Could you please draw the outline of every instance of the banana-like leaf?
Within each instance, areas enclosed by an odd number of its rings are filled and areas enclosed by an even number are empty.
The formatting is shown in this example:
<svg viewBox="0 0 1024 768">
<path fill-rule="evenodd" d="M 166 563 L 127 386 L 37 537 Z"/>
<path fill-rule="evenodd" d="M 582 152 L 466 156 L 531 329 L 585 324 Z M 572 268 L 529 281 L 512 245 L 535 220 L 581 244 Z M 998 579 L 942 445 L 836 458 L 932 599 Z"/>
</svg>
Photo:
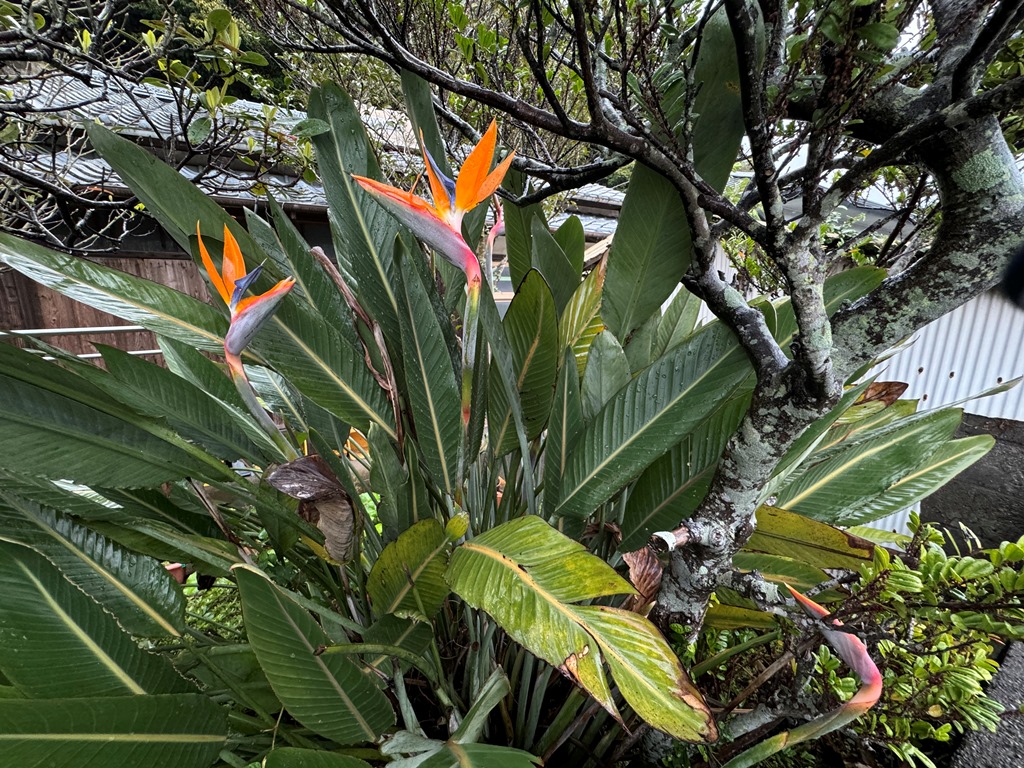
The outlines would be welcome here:
<svg viewBox="0 0 1024 768">
<path fill-rule="evenodd" d="M 749 373 L 749 362 L 729 330 L 718 323 L 703 330 L 643 371 L 611 399 L 584 429 L 571 456 L 556 514 L 569 517 L 585 517 L 711 415 L 721 403 L 730 398 Z"/>
<path fill-rule="evenodd" d="M 544 512 L 550 516 L 556 506 L 562 481 L 572 449 L 583 425 L 581 398 L 574 357 L 571 349 L 565 348 L 565 355 L 559 374 L 544 444 Z"/>
<path fill-rule="evenodd" d="M 544 220 L 543 210 L 539 203 L 522 207 L 506 202 L 503 207 L 506 230 L 506 244 L 509 274 L 513 287 L 518 286 L 532 267 L 532 238 L 533 220 L 537 218 Z M 504 185 L 514 196 L 521 196 L 526 190 L 526 176 L 511 167 L 505 178 Z"/>
<path fill-rule="evenodd" d="M 962 412 L 957 409 L 945 409 L 940 411 L 926 413 L 893 423 L 879 430 L 862 435 L 856 440 L 845 442 L 778 491 L 775 505 L 828 523 L 867 522 L 875 518 L 861 513 L 861 506 L 878 497 L 903 478 L 919 471 L 926 475 L 930 457 L 950 438 L 960 422 Z"/>
<path fill-rule="evenodd" d="M 249 209 L 245 209 L 246 217 L 250 232 L 254 239 L 275 263 L 279 274 L 290 275 L 297 281 L 290 294 L 303 298 L 322 315 L 328 324 L 341 329 L 353 344 L 357 341 L 351 312 L 337 288 L 319 263 L 310 256 L 310 248 L 292 221 L 275 198 L 270 196 L 268 202 L 273 221 L 273 228 Z"/>
<path fill-rule="evenodd" d="M 871 562 L 874 551 L 873 543 L 845 531 L 798 514 L 774 507 L 762 506 L 757 510 L 755 531 L 743 549 L 749 552 L 757 552 L 788 557 L 818 568 L 856 570 L 866 562 Z"/>
<path fill-rule="evenodd" d="M 381 750 L 382 754 L 392 757 L 389 768 L 534 768 L 542 763 L 539 757 L 514 748 L 487 744 L 461 743 L 453 738 L 445 742 L 405 731 L 400 731 L 390 738 Z M 397 757 L 404 754 L 409 757 Z"/>
<path fill-rule="evenodd" d="M 743 571 L 756 571 L 768 581 L 778 584 L 784 584 L 806 590 L 821 584 L 830 578 L 822 569 L 791 558 L 768 554 L 740 551 L 733 556 L 733 566 Z"/>
<path fill-rule="evenodd" d="M 431 306 L 427 291 L 415 270 L 409 270 L 400 280 L 402 289 L 399 298 L 399 322 L 407 393 L 415 425 L 418 445 L 425 464 L 438 486 L 448 495 L 453 495 L 460 482 L 457 476 L 462 436 L 461 395 L 442 330 Z"/>
<path fill-rule="evenodd" d="M 494 373 L 489 380 L 489 387 L 496 390 L 501 389 L 509 406 L 522 456 L 530 456 L 530 450 L 524 413 L 518 390 L 518 380 L 514 354 L 503 327 L 501 318 L 487 282 L 481 283 L 479 314 L 481 335 L 489 345 L 494 365 L 491 369 Z M 532 462 L 524 461 L 521 465 L 523 490 L 528 514 L 537 514 L 537 501 Z"/>
<path fill-rule="evenodd" d="M 219 365 L 192 345 L 186 344 L 167 336 L 159 336 L 157 341 L 168 369 L 222 403 L 228 405 L 236 412 L 247 412 L 247 407 L 232 382 L 225 366 Z"/>
<path fill-rule="evenodd" d="M 559 319 L 559 349 L 570 347 L 574 353 L 578 376 L 583 377 L 588 353 L 594 339 L 605 327 L 600 315 L 601 302 L 607 262 L 603 258 L 577 288 Z"/>
<path fill-rule="evenodd" d="M 657 357 L 654 353 L 658 329 L 662 318 L 660 313 L 655 312 L 649 316 L 647 320 L 633 331 L 623 348 L 628 362 L 631 374 L 635 374 L 652 363 Z"/>
<path fill-rule="evenodd" d="M 433 638 L 432 626 L 427 622 L 418 621 L 389 614 L 383 617 L 362 633 L 364 643 L 395 646 L 411 652 L 420 657 L 424 664 L 431 664 L 432 660 L 429 651 Z M 385 655 L 374 657 L 367 656 L 365 660 L 369 666 L 387 671 L 391 668 L 383 665 L 392 657 Z M 403 661 L 401 666 L 405 669 L 412 665 Z"/>
<path fill-rule="evenodd" d="M 995 446 L 995 438 L 990 435 L 978 435 L 972 437 L 949 441 L 929 456 L 926 461 L 872 498 L 865 499 L 845 516 L 841 524 L 847 526 L 869 523 L 908 508 L 931 494 L 986 455 Z"/>
<path fill-rule="evenodd" d="M 188 476 L 225 478 L 225 468 L 210 455 L 202 462 L 202 453 L 165 427 L 118 404 L 77 375 L 11 345 L 0 345 L 0 465 L 12 471 L 91 484 L 130 487 L 151 485 Z"/>
<path fill-rule="evenodd" d="M 365 431 L 371 422 L 380 425 L 389 435 L 394 436 L 393 418 L 385 396 L 365 364 L 363 352 L 355 347 L 341 332 L 327 325 L 318 313 L 303 303 L 285 300 L 279 307 L 271 320 L 250 346 L 306 397 L 353 426 Z"/>
<path fill-rule="evenodd" d="M 159 561 L 125 549 L 61 514 L 0 490 L 0 540 L 21 544 L 35 549 L 56 565 L 67 578 L 112 613 L 127 631 L 137 636 L 170 635 L 178 636 L 184 625 L 184 598 L 176 583 Z"/>
<path fill-rule="evenodd" d="M 283 747 L 272 750 L 267 755 L 263 763 L 263 768 L 370 768 L 369 764 L 357 758 L 351 756 L 328 752 L 290 747 Z"/>
<path fill-rule="evenodd" d="M 234 545 L 227 541 L 188 533 L 175 526 L 156 520 L 144 519 L 116 523 L 89 521 L 89 527 L 130 549 L 165 561 L 194 563 L 207 573 L 218 576 L 227 576 L 231 567 L 241 560 Z"/>
<path fill-rule="evenodd" d="M 584 267 L 586 243 L 584 226 L 578 216 L 570 215 L 554 233 L 554 237 L 573 269 L 578 281 Z"/>
<path fill-rule="evenodd" d="M 581 280 L 580 270 L 575 268 L 549 229 L 547 223 L 537 216 L 532 222 L 532 244 L 533 256 L 532 261 L 535 269 L 541 274 L 551 290 L 554 300 L 556 315 L 560 317 L 567 304 L 574 293 Z"/>
<path fill-rule="evenodd" d="M 516 388 L 519 394 L 528 439 L 533 439 L 541 433 L 549 415 L 558 363 L 556 310 L 551 291 L 542 275 L 537 270 L 531 270 L 523 281 L 509 307 L 502 324 L 512 352 L 516 376 Z M 519 445 L 505 391 L 498 386 L 490 390 L 489 425 L 492 447 L 496 455 L 503 455 Z"/>
<path fill-rule="evenodd" d="M 85 766 L 146 766 L 150 768 L 208 768 L 224 747 L 227 734 L 226 712 L 205 696 L 196 694 L 146 696 L 0 701 L 0 753 L 7 764 L 21 768 L 81 768 Z"/>
<path fill-rule="evenodd" d="M 702 303 L 696 296 L 684 289 L 679 289 L 669 304 L 660 320 L 652 353 L 655 359 L 662 356 L 670 349 L 682 342 L 694 332 Z"/>
<path fill-rule="evenodd" d="M 312 138 L 331 213 L 331 229 L 342 272 L 352 277 L 358 285 L 362 305 L 377 320 L 386 338 L 393 342 L 399 341 L 398 308 L 395 274 L 397 267 L 393 259 L 393 245 L 400 226 L 384 208 L 373 201 L 352 179 L 353 174 L 379 179 L 380 172 L 358 111 L 349 95 L 336 85 L 327 83 L 309 93 L 308 117 L 325 121 L 332 127 L 330 131 Z"/>
<path fill-rule="evenodd" d="M 439 522 L 433 518 L 420 521 L 402 533 L 396 540 L 385 547 L 367 578 L 367 590 L 372 600 L 375 614 L 382 618 L 389 614 L 414 615 L 430 619 L 439 610 L 449 591 L 444 579 L 444 574 L 450 542 Z"/>
<path fill-rule="evenodd" d="M 220 235 L 226 225 L 245 254 L 259 262 L 264 257 L 246 230 L 194 184 L 183 177 L 174 169 L 134 142 L 118 135 L 96 123 L 86 125 L 90 141 L 97 152 L 104 158 L 144 204 L 148 213 L 153 216 L 186 253 L 191 251 L 190 238 L 195 234 L 198 221 L 202 232 Z"/>
<path fill-rule="evenodd" d="M 641 474 L 627 500 L 621 526 L 623 537 L 619 549 L 627 553 L 645 545 L 652 533 L 661 530 L 670 530 L 689 517 L 704 498 L 725 445 L 745 414 L 749 403 L 749 392 L 745 392 L 723 404 L 706 420 L 669 451 L 653 463 Z"/>
<path fill-rule="evenodd" d="M 330 640 L 311 615 L 257 569 L 240 565 L 232 569 L 239 586 L 243 617 L 249 639 L 274 691 L 290 714 L 301 723 L 315 732 L 342 744 L 373 741 L 396 721 L 394 712 L 388 699 L 360 669 L 341 654 L 317 655 L 317 648 L 331 644 Z"/>
<path fill-rule="evenodd" d="M 123 696 L 165 693 L 187 693 L 196 689 L 176 672 L 166 658 L 143 651 L 135 642 L 101 606 L 65 578 L 57 568 L 41 554 L 22 545 L 0 542 L 0 591 L 5 597 L 0 603 L 0 671 L 22 694 L 35 698 L 55 698 L 72 694 L 79 696 Z"/>
<path fill-rule="evenodd" d="M 692 741 L 712 740 L 717 736 L 713 718 L 664 639 L 649 621 L 637 614 L 600 605 L 577 605 L 604 596 L 636 592 L 614 570 L 579 544 L 557 532 L 536 516 L 526 516 L 494 528 L 464 543 L 453 551 L 446 577 L 453 590 L 468 603 L 489 613 L 510 636 L 536 655 L 567 673 L 614 716 L 619 717 L 601 662 L 608 663 L 613 678 L 627 702 L 645 721 L 677 738 Z"/>
<path fill-rule="evenodd" d="M 587 363 L 581 381 L 582 414 L 586 422 L 590 420 L 621 390 L 630 382 L 631 376 L 629 363 L 621 346 L 613 334 L 608 331 L 602 331 L 595 336 L 587 352 Z"/>
<path fill-rule="evenodd" d="M 660 307 L 678 284 L 691 259 L 691 236 L 682 202 L 676 190 L 668 179 L 637 162 L 627 189 L 610 253 L 603 316 L 610 330 L 622 341 Z M 716 189 L 723 190 L 738 155 L 744 130 L 735 44 L 724 9 L 716 13 L 705 27 L 692 82 L 700 85 L 693 104 L 694 115 L 692 141 L 694 165 L 701 177 Z"/>
<path fill-rule="evenodd" d="M 715 604 L 710 606 L 705 616 L 704 625 L 715 629 L 732 630 L 763 629 L 770 629 L 776 627 L 776 621 L 774 615 L 754 609 L 722 604 Z"/>
<path fill-rule="evenodd" d="M 37 282 L 96 309 L 110 313 L 162 335 L 170 337 L 205 351 L 220 351 L 223 347 L 223 336 L 228 326 L 226 319 L 212 307 L 168 287 L 152 282 L 0 233 L 0 261 Z"/>
<path fill-rule="evenodd" d="M 789 481 L 791 473 L 800 471 L 800 464 L 805 461 L 810 454 L 817 449 L 831 427 L 848 411 L 867 388 L 870 382 L 864 382 L 848 389 L 834 408 L 826 415 L 818 419 L 800 435 L 776 466 L 771 480 L 764 493 L 766 497 L 774 494 L 775 489 Z"/>
<path fill-rule="evenodd" d="M 285 458 L 264 431 L 253 421 L 252 416 L 226 407 L 198 387 L 168 370 L 113 347 L 97 344 L 109 376 L 95 368 L 89 379 L 115 399 L 125 403 L 146 416 L 165 419 L 179 434 L 199 444 L 218 457 L 227 460 L 243 458 L 263 464 L 270 460 L 281 461 Z"/>
</svg>

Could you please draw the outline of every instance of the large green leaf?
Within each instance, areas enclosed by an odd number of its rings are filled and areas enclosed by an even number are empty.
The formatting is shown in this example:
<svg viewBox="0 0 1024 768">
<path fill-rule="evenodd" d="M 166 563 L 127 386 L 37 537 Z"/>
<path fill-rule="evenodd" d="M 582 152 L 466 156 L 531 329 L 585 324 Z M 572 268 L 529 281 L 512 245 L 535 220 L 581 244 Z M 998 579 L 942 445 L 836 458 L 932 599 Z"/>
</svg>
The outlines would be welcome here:
<svg viewBox="0 0 1024 768">
<path fill-rule="evenodd" d="M 206 351 L 221 351 L 223 346 L 223 335 L 227 329 L 227 322 L 223 315 L 208 305 L 170 288 L 78 258 L 72 257 L 0 232 L 0 261 L 28 277 L 73 299 L 151 330 Z"/>
<path fill-rule="evenodd" d="M 537 437 L 543 429 L 549 415 L 558 363 L 556 311 L 551 292 L 542 275 L 535 270 L 530 270 L 509 306 L 502 325 L 512 351 L 516 377 L 516 388 L 519 394 L 528 440 Z M 490 390 L 489 427 L 493 449 L 498 456 L 519 446 L 505 390 L 495 386 Z M 496 363 L 493 377 L 497 375 Z"/>
<path fill-rule="evenodd" d="M 703 498 L 722 450 L 744 414 L 753 382 L 749 377 L 733 398 L 680 444 L 651 465 L 638 480 L 628 499 L 623 522 L 623 549 L 627 551 L 640 547 L 655 530 L 673 528 L 693 511 Z M 856 269 L 826 280 L 824 291 L 826 310 L 833 313 L 844 302 L 860 296 L 876 285 L 881 276 L 880 270 Z M 696 316 L 687 294 L 681 291 L 663 316 L 655 343 L 655 351 L 663 344 L 668 351 L 680 344 L 677 335 L 691 325 Z M 829 416 L 815 423 L 797 442 L 780 464 L 777 472 L 785 472 L 814 446 L 828 427 L 859 394 L 863 387 L 851 390 Z M 773 313 L 782 329 L 779 336 L 780 344 L 789 345 L 796 330 L 791 308 L 787 299 Z"/>
<path fill-rule="evenodd" d="M 789 557 L 819 568 L 857 570 L 864 562 L 871 562 L 875 548 L 871 542 L 829 525 L 779 508 L 763 506 L 757 510 L 755 531 L 745 546 L 745 550 Z"/>
<path fill-rule="evenodd" d="M 243 458 L 263 464 L 269 459 L 280 461 L 286 459 L 265 432 L 255 423 L 250 415 L 230 408 L 206 394 L 203 390 L 168 370 L 113 347 L 96 344 L 109 374 L 91 375 L 89 380 L 109 393 L 111 397 L 127 404 L 144 415 L 165 419 L 179 434 L 199 444 L 218 457 L 227 460 Z"/>
<path fill-rule="evenodd" d="M 452 495 L 459 484 L 458 459 L 462 436 L 461 396 L 443 333 L 430 302 L 427 291 L 415 270 L 411 270 L 401 278 L 402 289 L 399 301 L 399 320 L 404 361 L 403 367 L 419 448 L 426 466 L 437 484 L 446 494 Z"/>
<path fill-rule="evenodd" d="M 332 127 L 330 131 L 312 138 L 331 213 L 330 221 L 337 255 L 342 271 L 356 280 L 362 305 L 379 323 L 386 337 L 394 343 L 399 339 L 398 313 L 393 246 L 399 227 L 395 219 L 364 192 L 352 178 L 353 174 L 379 179 L 380 172 L 358 111 L 350 96 L 335 84 L 326 83 L 311 92 L 308 103 L 308 117 L 325 121 Z"/>
<path fill-rule="evenodd" d="M 634 168 L 623 204 L 610 253 L 603 314 L 609 328 L 622 342 L 661 306 L 678 284 L 691 259 L 691 236 L 682 202 L 672 182 L 639 162 Z M 739 152 L 744 130 L 735 43 L 724 10 L 714 15 L 704 29 L 700 50 L 693 74 L 693 83 L 700 86 L 693 103 L 692 147 L 694 168 L 708 184 L 720 191 L 724 189 Z"/>
<path fill-rule="evenodd" d="M 671 300 L 659 322 L 652 354 L 655 359 L 683 341 L 692 334 L 696 326 L 702 304 L 701 300 L 687 290 L 679 289 Z"/>
<path fill-rule="evenodd" d="M 594 339 L 605 328 L 604 323 L 599 314 L 606 271 L 606 260 L 602 260 L 578 286 L 559 320 L 559 348 L 570 347 L 574 353 L 578 376 L 583 376 L 590 347 Z"/>
<path fill-rule="evenodd" d="M 729 330 L 717 324 L 703 330 L 643 371 L 609 401 L 587 426 L 581 435 L 571 456 L 556 514 L 571 517 L 584 517 L 609 498 L 714 412 L 722 402 L 729 398 L 749 373 L 749 362 Z"/>
<path fill-rule="evenodd" d="M 622 539 L 620 550 L 628 552 L 644 546 L 653 532 L 661 530 L 670 530 L 689 517 L 704 498 L 725 445 L 741 421 L 749 403 L 749 391 L 726 402 L 678 444 L 648 467 L 639 477 L 627 500 L 622 523 Z"/>
<path fill-rule="evenodd" d="M 581 398 L 573 352 L 566 347 L 564 358 L 559 374 L 544 444 L 544 513 L 550 515 L 556 506 L 562 481 L 572 449 L 583 425 Z"/>
<path fill-rule="evenodd" d="M 236 547 L 228 541 L 187 533 L 177 526 L 152 519 L 143 519 L 115 523 L 93 520 L 88 523 L 89 527 L 128 548 L 161 560 L 192 563 L 206 573 L 218 576 L 226 576 L 232 566 L 240 560 Z"/>
<path fill-rule="evenodd" d="M 273 689 L 290 714 L 301 723 L 315 732 L 342 744 L 373 741 L 395 722 L 394 712 L 388 699 L 361 670 L 341 654 L 316 655 L 317 648 L 331 644 L 331 640 L 308 613 L 257 569 L 247 566 L 236 566 L 233 571 L 239 586 L 244 621 L 249 639 Z"/>
<path fill-rule="evenodd" d="M 277 200 L 270 196 L 269 206 L 275 228 L 272 228 L 247 208 L 246 216 L 251 235 L 275 263 L 279 274 L 291 275 L 297 282 L 290 293 L 304 298 L 311 307 L 315 307 L 329 325 L 345 330 L 351 341 L 355 341 L 351 313 L 338 290 L 319 262 L 310 256 L 310 247 Z"/>
<path fill-rule="evenodd" d="M 15 544 L 0 542 L 0 592 L 5 596 L 0 603 L 0 671 L 21 693 L 34 698 L 55 698 L 71 694 L 79 696 L 122 696 L 152 693 L 181 693 L 193 691 L 194 687 L 181 678 L 166 659 L 143 651 L 102 607 L 64 577 L 51 562 L 34 550 Z"/>
<path fill-rule="evenodd" d="M 431 618 L 440 608 L 449 591 L 443 578 L 450 542 L 439 522 L 434 519 L 425 519 L 414 525 L 385 547 L 367 578 L 367 590 L 372 600 L 375 614 L 380 617 L 393 613 Z"/>
<path fill-rule="evenodd" d="M 224 746 L 227 734 L 226 712 L 205 696 L 194 694 L 34 700 L 0 700 L 0 753 L 7 764 L 19 768 L 82 768 L 86 766 L 146 766 L 150 768 L 204 768 L 211 765 Z"/>
<path fill-rule="evenodd" d="M 510 408 L 521 455 L 529 457 L 530 451 L 523 409 L 518 390 L 515 356 L 503 327 L 502 321 L 488 283 L 484 281 L 481 285 L 479 315 L 481 335 L 486 341 L 490 348 L 494 365 L 491 369 L 492 373 L 488 383 L 489 389 L 501 389 Z M 528 514 L 537 514 L 537 499 L 532 462 L 526 461 L 520 465 L 522 473 L 522 485 Z"/>
<path fill-rule="evenodd" d="M 577 278 L 577 282 L 582 272 L 585 260 L 586 243 L 584 226 L 578 216 L 570 215 L 554 233 L 554 238 L 572 267 Z"/>
<path fill-rule="evenodd" d="M 857 506 L 844 515 L 839 524 L 847 526 L 869 523 L 908 508 L 937 490 L 988 453 L 996 443 L 992 435 L 978 435 L 972 437 L 950 441 L 941 446 L 916 468 L 871 498 L 862 499 Z"/>
<path fill-rule="evenodd" d="M 191 240 L 195 235 L 198 222 L 205 236 L 221 237 L 224 227 L 228 227 L 245 255 L 259 264 L 264 255 L 246 230 L 194 184 L 137 143 L 117 135 L 96 123 L 90 123 L 86 127 L 92 145 L 143 203 L 148 213 L 153 216 L 186 253 L 191 252 Z"/>
<path fill-rule="evenodd" d="M 536 516 L 526 516 L 494 528 L 464 543 L 453 552 L 446 577 L 451 587 L 468 603 L 489 613 L 518 642 L 574 679 L 613 715 L 619 717 L 602 665 L 604 660 L 627 703 L 647 722 L 679 739 L 698 741 L 715 738 L 714 720 L 665 640 L 648 620 L 637 614 L 610 607 L 576 603 L 634 591 L 614 570 L 579 544 L 557 532 Z"/>
<path fill-rule="evenodd" d="M 543 276 L 551 291 L 555 303 L 556 315 L 560 316 L 580 283 L 581 273 L 570 260 L 550 231 L 547 224 L 539 216 L 532 220 L 532 242 L 533 256 L 532 260 L 534 267 Z"/>
<path fill-rule="evenodd" d="M 924 467 L 938 448 L 951 438 L 961 419 L 960 409 L 945 409 L 940 411 L 916 415 L 842 443 L 828 452 L 776 493 L 775 505 L 828 523 L 842 524 L 852 520 L 863 523 L 874 518 L 860 515 L 861 506 L 878 497 L 903 478 Z"/>
<path fill-rule="evenodd" d="M 506 245 L 509 273 L 513 287 L 518 286 L 532 267 L 532 241 L 533 219 L 544 221 L 543 211 L 539 203 L 522 207 L 506 202 L 503 206 L 506 229 Z M 510 169 L 503 184 L 513 195 L 518 196 L 524 193 L 527 183 L 526 176 L 514 169 Z"/>
<path fill-rule="evenodd" d="M 335 753 L 290 747 L 282 747 L 273 750 L 267 755 L 263 763 L 263 768 L 370 768 L 369 764 L 355 757 Z"/>
<path fill-rule="evenodd" d="M 135 635 L 178 635 L 184 624 L 184 599 L 177 585 L 159 561 L 125 549 L 63 515 L 0 490 L 0 540 L 19 543 L 39 551 L 58 567 L 66 577 L 114 615 L 125 629 Z"/>
<path fill-rule="evenodd" d="M 585 420 L 589 421 L 619 392 L 631 381 L 631 374 L 628 360 L 619 342 L 610 331 L 601 331 L 594 338 L 587 352 L 587 363 L 581 381 L 582 414 Z"/>
<path fill-rule="evenodd" d="M 127 487 L 151 485 L 188 476 L 225 477 L 225 468 L 210 457 L 201 462 L 202 453 L 179 438 L 167 428 L 120 405 L 73 373 L 10 345 L 0 346 L 0 465 L 9 470 L 57 479 L 67 479 L 83 483 Z"/>
<path fill-rule="evenodd" d="M 371 422 L 378 424 L 389 434 L 394 436 L 393 416 L 382 391 L 365 364 L 363 351 L 357 348 L 339 331 L 329 326 L 317 312 L 301 302 L 284 300 L 272 319 L 251 344 L 252 348 L 262 356 L 296 388 L 311 400 L 344 421 L 362 430 L 366 430 Z"/>
</svg>

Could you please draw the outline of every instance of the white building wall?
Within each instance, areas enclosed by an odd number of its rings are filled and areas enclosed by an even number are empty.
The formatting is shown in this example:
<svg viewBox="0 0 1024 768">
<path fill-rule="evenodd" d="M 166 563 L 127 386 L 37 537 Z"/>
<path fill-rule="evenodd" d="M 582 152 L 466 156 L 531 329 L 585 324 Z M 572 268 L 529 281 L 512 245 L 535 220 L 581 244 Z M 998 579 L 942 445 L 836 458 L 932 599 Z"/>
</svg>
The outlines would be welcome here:
<svg viewBox="0 0 1024 768">
<path fill-rule="evenodd" d="M 881 379 L 907 382 L 909 387 L 904 397 L 921 399 L 920 409 L 932 409 L 955 403 L 1024 375 L 1024 312 L 997 294 L 988 293 L 976 298 L 917 332 L 908 347 L 878 367 Z M 984 416 L 1024 421 L 1024 387 L 1017 386 L 1007 392 L 963 403 L 966 412 Z"/>
<path fill-rule="evenodd" d="M 906 382 L 909 386 L 903 397 L 920 399 L 919 410 L 930 410 L 960 402 L 1024 375 L 1024 312 L 996 293 L 990 292 L 976 298 L 918 331 L 904 349 L 875 369 L 880 380 Z M 1008 391 L 962 403 L 965 412 L 988 417 L 1024 421 L 1024 386 L 1016 386 Z M 872 523 L 873 527 L 907 533 L 910 509 Z"/>
</svg>

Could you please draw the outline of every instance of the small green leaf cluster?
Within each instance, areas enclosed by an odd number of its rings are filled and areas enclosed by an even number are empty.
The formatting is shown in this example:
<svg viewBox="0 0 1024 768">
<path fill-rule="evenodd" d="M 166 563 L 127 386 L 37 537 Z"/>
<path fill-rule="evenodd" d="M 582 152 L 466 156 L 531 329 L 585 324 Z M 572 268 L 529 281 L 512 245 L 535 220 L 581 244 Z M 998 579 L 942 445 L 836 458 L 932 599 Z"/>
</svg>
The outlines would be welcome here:
<svg viewBox="0 0 1024 768">
<path fill-rule="evenodd" d="M 948 742 L 954 735 L 977 729 L 995 730 L 1003 707 L 984 692 L 998 666 L 995 658 L 1001 641 L 1024 638 L 1024 539 L 991 549 L 978 549 L 961 554 L 948 554 L 947 534 L 912 517 L 915 536 L 904 552 L 897 553 L 878 547 L 873 561 L 861 567 L 860 580 L 837 612 L 846 625 L 862 632 L 884 677 L 882 700 L 853 726 L 861 739 L 882 743 L 908 765 L 934 765 L 926 753 L 930 742 Z M 855 690 L 855 680 L 842 671 L 837 660 L 823 646 L 816 662 L 821 675 L 812 678 L 818 690 L 842 700 Z"/>
</svg>

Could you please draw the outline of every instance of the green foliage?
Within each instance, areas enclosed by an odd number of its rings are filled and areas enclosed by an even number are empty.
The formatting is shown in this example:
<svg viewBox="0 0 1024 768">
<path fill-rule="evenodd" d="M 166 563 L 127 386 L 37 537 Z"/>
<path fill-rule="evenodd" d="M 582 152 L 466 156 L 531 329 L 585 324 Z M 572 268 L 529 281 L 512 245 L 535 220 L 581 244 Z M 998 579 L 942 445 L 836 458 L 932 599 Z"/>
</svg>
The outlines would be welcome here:
<svg viewBox="0 0 1024 768">
<path fill-rule="evenodd" d="M 613 761 L 630 733 L 649 725 L 677 739 L 711 743 L 719 727 L 704 699 L 705 689 L 724 702 L 742 690 L 738 667 L 760 667 L 795 635 L 763 606 L 731 589 L 719 589 L 697 644 L 679 657 L 642 611 L 654 575 L 628 572 L 621 557 L 687 517 L 703 500 L 728 439 L 747 413 L 754 374 L 748 357 L 725 323 L 697 323 L 699 302 L 683 291 L 661 309 L 691 259 L 689 228 L 665 179 L 635 168 L 620 229 L 608 259 L 585 274 L 583 228 L 572 218 L 553 235 L 539 207 L 505 210 L 516 295 L 503 319 L 488 289 L 432 255 L 352 177 L 380 180 L 381 168 L 350 94 L 329 83 L 312 92 L 303 135 L 314 149 L 328 197 L 335 262 L 317 260 L 274 201 L 267 221 L 249 211 L 243 226 L 151 153 L 94 125 L 88 131 L 96 148 L 173 239 L 199 261 L 197 224 L 216 261 L 237 239 L 257 295 L 290 274 L 297 281 L 226 374 L 217 355 L 228 326 L 221 311 L 161 287 L 0 234 L 0 261 L 56 290 L 158 333 L 166 369 L 104 347 L 102 370 L 51 349 L 52 361 L 15 346 L 0 346 L 0 583 L 0 672 L 4 695 L 26 704 L 0 730 L 25 765 L 40 765 L 41 741 L 54 744 L 56 768 L 95 759 L 117 764 L 148 760 L 163 745 L 181 766 L 295 765 L 526 766 Z M 991 723 L 973 678 L 948 674 L 964 660 L 955 638 L 971 636 L 970 661 L 988 658 L 981 636 L 1018 634 L 1018 568 L 1024 542 L 982 557 L 946 558 L 926 534 L 900 559 L 835 526 L 870 522 L 929 493 L 988 449 L 985 439 L 953 440 L 959 410 L 916 414 L 916 404 L 878 395 L 865 381 L 800 438 L 776 469 L 754 535 L 735 560 L 734 584 L 828 586 L 821 600 L 843 598 L 842 615 L 887 660 L 893 701 L 920 702 L 909 681 L 941 674 L 948 693 L 929 704 L 967 727 Z M 698 57 L 698 166 L 714 186 L 723 187 L 743 134 L 727 25 L 718 16 Z M 449 3 L 459 56 L 474 68 L 476 54 L 508 43 Z M 941 658 L 934 670 L 866 631 L 868 616 L 915 623 L 897 638 L 932 647 Z M 405 72 L 405 98 L 425 141 L 448 169 L 426 86 Z M 877 286 L 882 271 L 863 268 L 841 273 L 822 286 L 829 313 Z M 686 132 L 684 80 L 663 69 L 655 80 L 671 132 Z M 230 14 L 214 8 L 206 17 L 206 42 L 241 63 L 240 31 Z M 179 591 L 163 571 L 163 561 L 186 562 L 221 580 L 209 596 Z M 850 693 L 850 679 L 824 650 L 816 656 L 821 704 Z M 787 300 L 754 303 L 787 350 L 796 336 L 796 320 Z M 917 711 L 906 710 L 907 727 L 877 720 L 891 747 L 908 750 L 923 734 Z M 485 218 L 478 208 L 445 235 L 475 243 Z M 859 29 L 865 49 L 885 47 L 891 37 L 882 23 Z M 230 98 L 222 88 L 201 94 L 212 121 Z M 103 714 L 101 721 L 73 714 L 76 701 Z M 858 570 L 857 588 L 833 574 Z M 169 61 L 170 77 L 192 81 Z M 190 138 L 205 141 L 201 122 Z"/>
</svg>

